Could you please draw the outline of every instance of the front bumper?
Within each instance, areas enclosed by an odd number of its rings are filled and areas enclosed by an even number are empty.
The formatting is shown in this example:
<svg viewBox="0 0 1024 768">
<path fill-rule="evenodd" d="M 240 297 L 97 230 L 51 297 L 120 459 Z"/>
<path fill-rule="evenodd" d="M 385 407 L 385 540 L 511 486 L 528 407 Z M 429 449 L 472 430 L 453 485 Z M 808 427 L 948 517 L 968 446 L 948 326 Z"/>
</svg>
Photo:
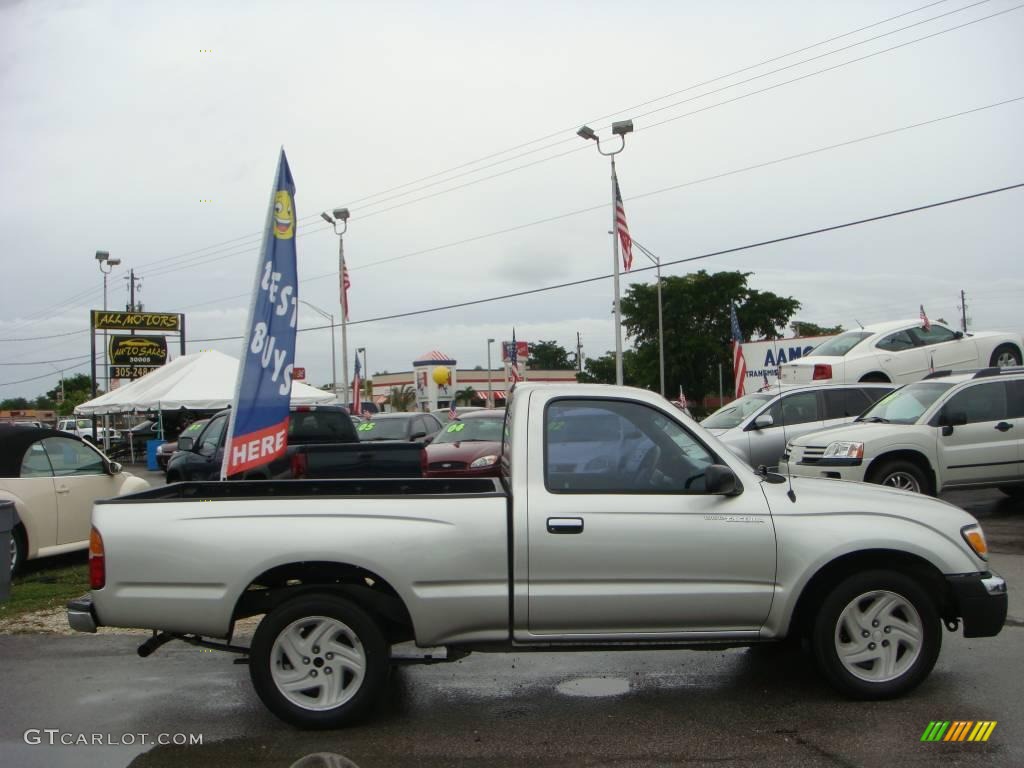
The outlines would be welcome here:
<svg viewBox="0 0 1024 768">
<path fill-rule="evenodd" d="M 963 620 L 963 637 L 984 637 L 995 636 L 1001 631 L 1006 619 L 1008 607 L 1008 597 L 1006 581 L 993 572 L 947 575 L 946 579 L 949 586 L 955 615 Z"/>
<path fill-rule="evenodd" d="M 72 629 L 79 632 L 96 633 L 98 624 L 91 594 L 87 594 L 71 600 L 66 605 L 68 622 Z"/>
</svg>

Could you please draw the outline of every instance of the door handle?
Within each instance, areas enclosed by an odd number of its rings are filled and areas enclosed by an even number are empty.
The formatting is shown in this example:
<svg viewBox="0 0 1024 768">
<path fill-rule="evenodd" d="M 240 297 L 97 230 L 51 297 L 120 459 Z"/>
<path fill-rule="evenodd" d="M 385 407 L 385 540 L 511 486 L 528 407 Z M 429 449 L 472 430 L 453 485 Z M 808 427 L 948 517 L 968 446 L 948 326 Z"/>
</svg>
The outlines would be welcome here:
<svg viewBox="0 0 1024 768">
<path fill-rule="evenodd" d="M 583 532 L 584 528 L 584 523 L 583 519 L 578 517 L 564 518 L 553 517 L 547 519 L 547 532 L 554 534 L 578 534 Z"/>
<path fill-rule="evenodd" d="M 56 489 L 56 493 L 61 494 L 65 494 L 70 493 L 70 488 L 69 488 L 65 486 L 58 486 Z"/>
<path fill-rule="evenodd" d="M 1001 432 L 1005 432 L 1012 428 L 1013 428 L 1013 424 L 1003 421 L 1002 421 L 995 425 L 995 429 Z"/>
</svg>

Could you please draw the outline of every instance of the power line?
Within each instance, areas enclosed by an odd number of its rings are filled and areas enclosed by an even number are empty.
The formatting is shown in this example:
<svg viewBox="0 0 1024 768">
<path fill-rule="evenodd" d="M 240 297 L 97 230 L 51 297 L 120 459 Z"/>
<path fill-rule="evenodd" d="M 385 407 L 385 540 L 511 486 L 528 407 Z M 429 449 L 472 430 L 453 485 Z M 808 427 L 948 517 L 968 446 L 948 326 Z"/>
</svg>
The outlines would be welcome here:
<svg viewBox="0 0 1024 768">
<path fill-rule="evenodd" d="M 711 252 L 700 255 L 661 262 L 661 268 L 690 263 L 715 257 L 768 246 L 902 216 L 1013 190 L 1024 188 L 1024 182 L 993 189 L 847 222 Z M 609 273 L 557 284 L 479 299 L 348 322 L 349 326 L 360 325 L 428 314 L 557 290 L 610 279 L 614 274 Z M 196 343 L 242 339 L 241 335 L 196 339 Z M 334 323 L 300 330 L 301 332 L 334 328 Z M 630 270 L 631 275 L 658 268 L 653 265 Z"/>
<path fill-rule="evenodd" d="M 1024 100 L 1024 95 L 894 128 L 742 167 L 627 197 L 628 202 L 744 173 L 872 140 L 1015 103 Z M 578 215 L 606 208 L 606 203 L 592 206 L 502 229 L 376 261 L 350 268 L 352 272 L 449 248 Z M 181 309 L 192 309 L 248 296 L 247 292 L 185 306 Z M 300 284 L 337 276 L 337 270 L 302 279 Z M 72 334 L 59 334 L 55 336 L 44 336 L 25 339 L 0 339 L 0 342 L 39 340 Z M 242 251 L 206 260 L 208 263 L 248 252 Z M 86 329 L 70 333 L 87 333 Z M 311 235 L 311 231 L 297 236 Z"/>
</svg>

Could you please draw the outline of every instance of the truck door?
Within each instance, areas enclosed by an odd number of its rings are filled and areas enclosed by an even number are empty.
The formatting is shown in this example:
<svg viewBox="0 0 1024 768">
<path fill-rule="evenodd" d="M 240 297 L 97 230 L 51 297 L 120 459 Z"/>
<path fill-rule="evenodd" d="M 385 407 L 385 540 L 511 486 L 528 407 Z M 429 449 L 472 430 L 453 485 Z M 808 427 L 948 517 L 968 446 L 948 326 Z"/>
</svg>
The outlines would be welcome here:
<svg viewBox="0 0 1024 768">
<path fill-rule="evenodd" d="M 532 443 L 528 457 L 528 632 L 529 636 L 612 637 L 655 633 L 674 634 L 716 630 L 758 630 L 766 618 L 772 600 L 776 562 L 774 529 L 766 502 L 758 487 L 748 487 L 738 496 L 726 497 L 704 493 L 704 468 L 720 461 L 698 438 L 668 414 L 646 403 L 608 398 L 531 399 L 529 435 L 543 435 L 543 444 Z"/>
<path fill-rule="evenodd" d="M 983 379 L 957 392 L 943 407 L 942 412 L 947 421 L 960 417 L 967 422 L 954 426 L 950 435 L 943 435 L 941 426 L 937 427 L 938 450 L 944 484 L 992 483 L 1017 480 L 1020 474 L 1020 419 L 1011 417 L 1009 382 Z"/>
</svg>

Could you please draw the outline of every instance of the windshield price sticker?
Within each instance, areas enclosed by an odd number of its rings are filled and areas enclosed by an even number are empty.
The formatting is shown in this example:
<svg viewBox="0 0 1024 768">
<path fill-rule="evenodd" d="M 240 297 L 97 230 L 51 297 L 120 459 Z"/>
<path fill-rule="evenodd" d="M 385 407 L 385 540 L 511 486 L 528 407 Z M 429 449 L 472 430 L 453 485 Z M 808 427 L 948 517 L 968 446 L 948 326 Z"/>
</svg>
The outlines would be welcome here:
<svg viewBox="0 0 1024 768">
<path fill-rule="evenodd" d="M 465 423 L 452 423 L 447 427 L 446 431 L 450 433 L 461 432 L 465 427 Z"/>
<path fill-rule="evenodd" d="M 357 425 L 357 431 L 361 431 L 364 432 L 373 430 L 376 426 L 376 423 L 372 422 L 365 422 Z"/>
</svg>

